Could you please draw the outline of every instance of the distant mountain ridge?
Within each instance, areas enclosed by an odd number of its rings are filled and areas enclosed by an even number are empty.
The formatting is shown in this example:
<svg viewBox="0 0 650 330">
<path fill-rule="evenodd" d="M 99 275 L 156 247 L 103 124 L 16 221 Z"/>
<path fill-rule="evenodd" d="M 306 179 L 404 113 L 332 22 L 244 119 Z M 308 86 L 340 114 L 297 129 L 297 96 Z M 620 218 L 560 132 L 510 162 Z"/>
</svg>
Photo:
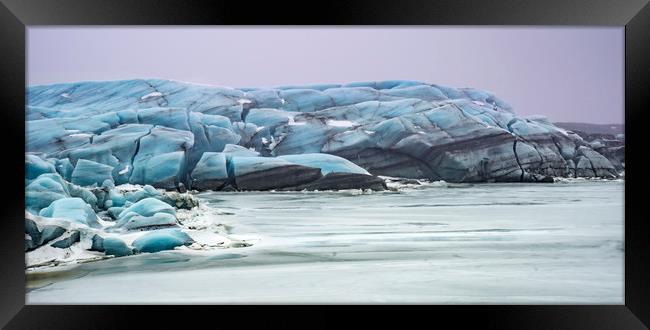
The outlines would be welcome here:
<svg viewBox="0 0 650 330">
<path fill-rule="evenodd" d="M 573 131 L 579 131 L 590 134 L 624 134 L 625 130 L 624 128 L 624 124 L 593 124 L 589 123 L 567 122 L 555 122 L 554 125 L 558 126 L 565 129 Z"/>
</svg>

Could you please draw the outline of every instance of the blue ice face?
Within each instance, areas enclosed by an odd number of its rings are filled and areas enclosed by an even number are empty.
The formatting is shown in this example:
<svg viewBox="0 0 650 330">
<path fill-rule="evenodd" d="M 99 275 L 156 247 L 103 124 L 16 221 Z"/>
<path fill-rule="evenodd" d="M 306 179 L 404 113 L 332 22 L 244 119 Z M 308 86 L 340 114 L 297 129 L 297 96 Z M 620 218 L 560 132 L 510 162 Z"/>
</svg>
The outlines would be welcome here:
<svg viewBox="0 0 650 330">
<path fill-rule="evenodd" d="M 176 216 L 176 212 L 174 208 L 168 204 L 156 198 L 148 197 L 137 202 L 127 207 L 123 207 L 119 213 L 114 214 L 117 220 L 115 224 L 111 229 L 112 231 L 141 229 L 149 227 L 168 226 L 173 226 L 177 224 Z"/>
<path fill-rule="evenodd" d="M 280 108 L 285 111 L 308 112 L 316 111 L 335 106 L 335 104 L 331 97 L 321 91 L 309 89 L 289 89 L 279 91 L 279 96 L 284 102 Z"/>
<path fill-rule="evenodd" d="M 165 250 L 171 250 L 176 247 L 190 244 L 194 241 L 188 235 L 179 229 L 171 228 L 169 229 L 161 229 L 152 231 L 140 237 L 133 242 L 133 246 L 137 252 L 157 252 Z"/>
<path fill-rule="evenodd" d="M 232 173 L 236 176 L 242 176 L 246 174 L 266 170 L 277 167 L 292 165 L 292 163 L 286 160 L 280 158 L 260 157 L 234 156 L 230 158 L 229 162 L 232 169 Z"/>
<path fill-rule="evenodd" d="M 192 178 L 196 180 L 204 180 L 227 179 L 228 177 L 226 158 L 226 153 L 205 152 L 197 164 L 192 173 Z"/>
<path fill-rule="evenodd" d="M 78 185 L 85 186 L 90 186 L 92 185 L 101 186 L 105 180 L 113 181 L 112 170 L 113 172 L 113 167 L 85 159 L 80 159 L 74 169 L 71 176 L 71 182 Z"/>
<path fill-rule="evenodd" d="M 102 227 L 97 220 L 97 216 L 90 205 L 80 198 L 75 197 L 73 198 L 65 198 L 59 199 L 53 202 L 46 208 L 42 209 L 39 213 L 40 216 L 54 218 L 61 218 L 66 219 L 85 225 L 92 227 Z"/>
<path fill-rule="evenodd" d="M 345 88 L 333 88 L 325 90 L 324 93 L 330 97 L 331 97 L 336 106 L 343 106 L 356 104 L 367 101 L 378 100 L 380 97 L 380 92 L 372 88 L 368 87 L 347 87 Z"/>
<path fill-rule="evenodd" d="M 35 155 L 29 154 L 26 155 L 25 168 L 25 176 L 27 180 L 32 180 L 36 178 L 40 175 L 46 173 L 52 173 L 57 172 L 54 165 Z"/>
<path fill-rule="evenodd" d="M 316 168 L 320 168 L 323 175 L 333 172 L 346 173 L 369 174 L 366 170 L 343 158 L 326 154 L 317 153 L 315 154 L 287 155 L 277 157 L 295 164 Z"/>
<path fill-rule="evenodd" d="M 59 199 L 70 197 L 68 190 L 64 188 L 64 183 L 60 180 L 43 175 L 33 181 L 26 187 L 25 196 L 25 201 L 27 210 L 34 214 L 38 214 L 40 210 L 48 206 L 53 202 Z"/>
<path fill-rule="evenodd" d="M 299 155 L 329 153 L 341 156 L 370 171 L 380 168 L 380 173 L 421 177 L 423 168 L 443 166 L 446 161 L 459 172 L 463 166 L 468 173 L 441 177 L 431 174 L 430 179 L 481 179 L 481 174 L 472 168 L 491 169 L 484 158 L 491 164 L 515 162 L 515 138 L 539 140 L 539 143 L 520 141 L 536 149 L 544 160 L 536 166 L 533 155 L 523 160 L 524 167 L 538 167 L 535 172 L 544 172 L 548 168 L 562 168 L 578 161 L 576 148 L 584 143 L 580 137 L 561 130 L 545 119 L 517 117 L 509 105 L 488 91 L 472 88 L 456 88 L 416 81 L 398 80 L 238 89 L 198 85 L 168 80 L 137 79 L 105 82 L 85 82 L 28 87 L 27 92 L 27 149 L 41 159 L 30 156 L 26 165 L 28 182 L 45 173 L 59 173 L 65 180 L 84 185 L 100 185 L 105 182 L 147 184 L 160 188 L 174 189 L 197 178 L 209 180 L 224 177 L 223 158 L 214 158 L 213 153 L 225 153 L 226 169 L 238 167 L 231 157 Z M 338 168 L 337 160 L 317 161 L 306 158 L 299 163 L 311 163 L 320 168 Z M 398 162 L 417 171 L 411 172 L 397 169 Z M 238 145 L 241 150 L 226 150 L 229 145 Z M 522 169 L 509 168 L 498 170 L 504 173 Z M 248 148 L 254 148 L 255 155 L 245 154 Z M 465 155 L 458 154 L 462 145 L 467 151 Z M 240 170 L 249 166 L 242 162 Z"/>
<path fill-rule="evenodd" d="M 40 210 L 48 206 L 53 202 L 60 199 L 70 197 L 76 197 L 80 198 L 86 203 L 93 207 L 97 206 L 97 197 L 89 190 L 71 183 L 65 180 L 58 173 L 45 173 L 28 183 L 25 189 L 25 197 L 26 209 L 33 214 L 38 214 Z"/>
<path fill-rule="evenodd" d="M 127 256 L 133 254 L 132 249 L 127 246 L 123 241 L 118 238 L 110 237 L 103 239 L 103 247 L 105 255 L 113 255 L 117 257 Z"/>
</svg>

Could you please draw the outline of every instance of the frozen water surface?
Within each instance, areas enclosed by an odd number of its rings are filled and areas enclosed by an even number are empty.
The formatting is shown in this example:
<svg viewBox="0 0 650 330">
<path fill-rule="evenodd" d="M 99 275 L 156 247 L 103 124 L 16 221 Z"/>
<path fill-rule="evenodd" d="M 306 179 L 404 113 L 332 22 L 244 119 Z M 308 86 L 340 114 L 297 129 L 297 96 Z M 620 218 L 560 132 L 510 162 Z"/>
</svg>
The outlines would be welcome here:
<svg viewBox="0 0 650 330">
<path fill-rule="evenodd" d="M 485 184 L 469 185 L 435 184 L 402 188 L 400 192 L 364 193 L 357 191 L 327 192 L 224 192 L 199 194 L 203 202 L 233 215 L 219 215 L 218 221 L 227 225 L 233 238 L 247 240 L 252 246 L 202 251 L 185 249 L 104 260 L 80 265 L 34 281 L 27 295 L 28 303 L 301 303 L 385 303 L 620 304 L 624 304 L 623 241 L 623 181 L 583 181 L 547 184 Z"/>
</svg>

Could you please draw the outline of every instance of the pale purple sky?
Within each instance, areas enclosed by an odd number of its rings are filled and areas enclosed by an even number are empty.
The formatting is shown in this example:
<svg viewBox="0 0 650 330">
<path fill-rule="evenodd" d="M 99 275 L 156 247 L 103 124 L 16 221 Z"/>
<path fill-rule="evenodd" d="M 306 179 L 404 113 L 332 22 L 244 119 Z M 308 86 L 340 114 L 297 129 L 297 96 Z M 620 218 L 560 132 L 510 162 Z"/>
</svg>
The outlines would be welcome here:
<svg viewBox="0 0 650 330">
<path fill-rule="evenodd" d="M 575 121 L 597 123 L 624 123 L 624 27 L 143 27 L 28 27 L 27 34 L 27 83 L 31 85 L 78 81 L 141 78 L 165 78 L 198 83 L 234 87 L 269 87 L 283 85 L 401 79 L 422 81 L 455 87 L 473 87 L 491 91 L 514 107 L 515 112 L 521 115 L 543 114 L 553 121 Z"/>
</svg>

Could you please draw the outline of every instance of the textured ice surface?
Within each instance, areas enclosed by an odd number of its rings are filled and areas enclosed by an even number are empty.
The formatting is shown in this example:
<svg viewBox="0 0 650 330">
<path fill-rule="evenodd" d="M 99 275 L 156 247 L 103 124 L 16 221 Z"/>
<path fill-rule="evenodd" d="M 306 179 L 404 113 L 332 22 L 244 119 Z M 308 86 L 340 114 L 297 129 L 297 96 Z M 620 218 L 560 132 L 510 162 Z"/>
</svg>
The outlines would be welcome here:
<svg viewBox="0 0 650 330">
<path fill-rule="evenodd" d="M 192 173 L 192 178 L 200 181 L 205 180 L 223 179 L 227 179 L 228 177 L 226 161 L 226 155 L 223 153 L 209 152 L 204 153 L 194 169 Z"/>
<path fill-rule="evenodd" d="M 256 157 L 242 156 L 233 156 L 230 162 L 233 169 L 232 171 L 235 176 L 241 176 L 250 173 L 262 171 L 267 170 L 273 168 L 291 165 L 292 163 L 286 160 L 279 158 Z"/>
<path fill-rule="evenodd" d="M 157 252 L 165 250 L 170 250 L 183 245 L 188 245 L 192 243 L 192 239 L 185 233 L 177 229 L 161 229 L 146 234 L 140 237 L 133 242 L 133 245 L 138 252 Z"/>
<path fill-rule="evenodd" d="M 28 180 L 32 180 L 45 173 L 53 173 L 56 171 L 54 165 L 50 163 L 35 155 L 30 155 L 26 155 L 25 168 L 25 178 Z"/>
<path fill-rule="evenodd" d="M 78 185 L 87 186 L 95 185 L 100 186 L 105 180 L 113 181 L 112 175 L 113 167 L 99 163 L 84 159 L 80 159 L 77 163 L 71 176 L 71 182 Z"/>
<path fill-rule="evenodd" d="M 444 183 L 405 184 L 401 192 L 363 193 L 356 191 L 294 193 L 205 193 L 200 196 L 206 205 L 233 214 L 223 217 L 231 232 L 230 237 L 253 243 L 250 247 L 193 253 L 189 250 L 162 252 L 83 264 L 70 272 L 75 276 L 26 293 L 28 303 L 260 303 L 339 303 L 403 303 L 590 304 L 623 304 L 623 183 L 574 180 L 548 184 L 493 184 L 475 185 Z M 125 264 L 139 272 L 124 272 Z M 209 218 L 193 217 L 198 223 Z"/>
<path fill-rule="evenodd" d="M 320 168 L 323 175 L 325 175 L 331 172 L 353 173 L 364 174 L 368 174 L 367 171 L 351 162 L 342 158 L 326 154 L 304 154 L 300 155 L 288 155 L 277 157 L 283 159 L 292 163 L 305 166 Z"/>
<path fill-rule="evenodd" d="M 621 214 L 612 211 L 623 207 L 613 200 L 623 191 L 618 184 L 586 182 L 548 185 L 469 186 L 462 184 L 421 184 L 423 179 L 453 182 L 549 182 L 554 177 L 616 177 L 623 164 L 617 153 L 601 154 L 604 142 L 589 142 L 541 117 L 518 117 L 510 106 L 486 90 L 456 88 L 405 80 L 236 89 L 197 85 L 166 80 L 138 80 L 87 82 L 27 87 L 26 118 L 26 238 L 27 264 L 30 269 L 107 258 L 104 252 L 90 250 L 103 239 L 111 256 L 137 255 L 78 267 L 101 270 L 73 280 L 58 282 L 29 293 L 37 301 L 78 301 L 171 299 L 132 285 L 145 273 L 154 285 L 173 282 L 185 301 L 276 301 L 347 301 L 480 302 L 531 301 L 620 303 L 623 270 L 611 266 L 622 261 Z M 379 190 L 385 185 L 376 175 L 408 178 L 391 180 L 393 191 L 373 194 L 359 190 L 324 193 L 259 193 L 205 194 L 206 201 L 225 211 L 217 215 L 203 211 L 189 195 L 180 193 L 188 190 L 297 190 L 358 188 L 362 184 L 371 184 Z M 215 252 L 213 247 L 249 247 L 238 252 Z M 125 264 L 144 271 L 119 275 Z M 44 236 L 58 247 L 42 245 Z M 230 213 L 229 224 L 220 223 Z M 160 252 L 151 256 L 137 252 Z"/>
<path fill-rule="evenodd" d="M 97 216 L 90 205 L 80 198 L 74 197 L 76 198 L 67 198 L 59 199 L 53 202 L 47 207 L 38 212 L 40 216 L 44 217 L 69 219 L 69 220 L 92 227 L 98 227 L 100 226 L 97 220 Z"/>
<path fill-rule="evenodd" d="M 119 227 L 127 229 L 135 229 L 149 226 L 164 225 L 172 225 L 176 223 L 175 218 L 175 209 L 168 204 L 158 199 L 149 197 L 141 200 L 126 208 L 119 215 L 115 227 Z"/>
<path fill-rule="evenodd" d="M 53 201 L 64 198 L 71 197 L 65 183 L 59 176 L 53 175 L 41 175 L 41 176 L 32 181 L 25 189 L 25 197 L 26 209 L 36 215 L 42 209 L 50 205 Z"/>
<path fill-rule="evenodd" d="M 103 248 L 106 255 L 113 255 L 117 257 L 130 255 L 134 253 L 132 251 L 120 238 L 110 237 L 103 240 Z"/>
<path fill-rule="evenodd" d="M 372 174 L 460 182 L 541 181 L 546 176 L 617 177 L 617 172 L 609 159 L 601 155 L 579 136 L 553 125 L 548 119 L 537 116 L 525 118 L 516 116 L 511 107 L 490 92 L 472 88 L 454 88 L 415 81 L 401 80 L 239 89 L 206 86 L 166 80 L 137 79 L 120 81 L 86 82 L 27 87 L 27 151 L 40 154 L 41 160 L 30 155 L 27 162 L 27 178 L 32 179 L 40 174 L 53 172 L 52 167 L 65 178 L 83 185 L 102 184 L 107 177 L 109 166 L 114 183 L 149 184 L 159 188 L 172 189 L 196 184 L 214 188 L 220 186 L 211 178 L 197 179 L 191 175 L 204 153 L 224 152 L 237 156 L 250 149 L 262 157 L 318 153 L 332 154 L 347 159 Z M 239 145 L 242 151 L 225 150 L 229 145 Z"/>
</svg>

